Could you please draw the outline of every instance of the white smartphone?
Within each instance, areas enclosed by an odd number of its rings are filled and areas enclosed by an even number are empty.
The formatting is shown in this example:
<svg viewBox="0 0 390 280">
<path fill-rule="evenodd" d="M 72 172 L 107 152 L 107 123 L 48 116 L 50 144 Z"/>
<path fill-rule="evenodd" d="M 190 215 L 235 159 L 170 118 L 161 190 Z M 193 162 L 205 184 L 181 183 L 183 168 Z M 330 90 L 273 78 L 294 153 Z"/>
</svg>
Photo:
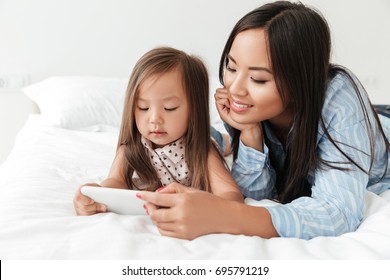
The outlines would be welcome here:
<svg viewBox="0 0 390 280">
<path fill-rule="evenodd" d="M 81 187 L 81 193 L 99 203 L 103 204 L 107 206 L 107 211 L 113 212 L 118 214 L 133 215 L 146 215 L 146 212 L 143 206 L 145 202 L 142 200 L 136 197 L 137 190 L 131 190 L 111 188 L 104 187 L 86 186 Z"/>
</svg>

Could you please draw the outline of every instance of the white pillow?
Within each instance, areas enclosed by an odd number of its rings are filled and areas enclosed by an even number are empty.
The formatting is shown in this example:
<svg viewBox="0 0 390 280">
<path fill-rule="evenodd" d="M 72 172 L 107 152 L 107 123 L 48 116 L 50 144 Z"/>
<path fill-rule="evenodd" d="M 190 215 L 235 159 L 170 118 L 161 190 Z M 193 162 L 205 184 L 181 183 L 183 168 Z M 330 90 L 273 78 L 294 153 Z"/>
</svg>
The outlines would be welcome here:
<svg viewBox="0 0 390 280">
<path fill-rule="evenodd" d="M 57 77 L 52 77 L 26 87 L 21 90 L 38 105 L 42 116 L 43 123 L 50 126 L 72 129 L 79 129 L 94 125 L 101 124 L 115 126 L 120 126 L 125 94 L 128 82 L 128 78 L 108 78 L 88 76 L 61 76 Z"/>
</svg>

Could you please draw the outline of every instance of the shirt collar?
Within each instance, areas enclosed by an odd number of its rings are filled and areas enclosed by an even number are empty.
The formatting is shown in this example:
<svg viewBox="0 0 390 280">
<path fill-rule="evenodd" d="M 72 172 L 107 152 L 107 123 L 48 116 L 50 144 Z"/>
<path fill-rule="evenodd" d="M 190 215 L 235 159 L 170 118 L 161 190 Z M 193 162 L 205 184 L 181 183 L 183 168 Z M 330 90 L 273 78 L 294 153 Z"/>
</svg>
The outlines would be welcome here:
<svg viewBox="0 0 390 280">
<path fill-rule="evenodd" d="M 151 154 L 157 153 L 156 154 L 160 157 L 166 157 L 168 158 L 175 164 L 179 163 L 184 157 L 185 152 L 184 143 L 184 138 L 182 137 L 177 140 L 176 141 L 164 146 L 164 147 L 153 149 L 151 141 L 142 136 L 141 141 L 145 148 L 146 147 Z"/>
</svg>

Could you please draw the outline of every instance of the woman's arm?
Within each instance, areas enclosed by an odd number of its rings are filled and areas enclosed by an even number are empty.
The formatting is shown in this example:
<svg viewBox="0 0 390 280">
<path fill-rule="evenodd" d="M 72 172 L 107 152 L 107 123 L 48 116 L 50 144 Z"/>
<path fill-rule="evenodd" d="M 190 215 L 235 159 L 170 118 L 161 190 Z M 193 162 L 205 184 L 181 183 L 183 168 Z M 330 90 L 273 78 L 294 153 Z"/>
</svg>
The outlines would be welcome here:
<svg viewBox="0 0 390 280">
<path fill-rule="evenodd" d="M 157 226 L 162 235 L 190 240 L 205 234 L 219 233 L 242 234 L 252 236 L 260 236 L 265 238 L 269 238 L 278 236 L 273 225 L 267 209 L 260 207 L 256 207 L 233 201 L 227 200 L 210 193 L 185 187 L 177 183 L 173 183 L 158 192 L 140 192 L 139 197 L 147 202 L 145 205 L 152 220 Z"/>
<path fill-rule="evenodd" d="M 238 184 L 244 196 L 258 200 L 265 199 L 273 199 L 276 195 L 276 190 L 274 186 L 275 185 L 276 177 L 274 169 L 270 166 L 268 155 L 268 147 L 264 145 L 264 153 L 258 151 L 250 147 L 245 146 L 240 140 L 239 146 L 239 150 L 237 155 L 237 159 L 233 162 L 231 173 L 234 179 Z"/>
</svg>

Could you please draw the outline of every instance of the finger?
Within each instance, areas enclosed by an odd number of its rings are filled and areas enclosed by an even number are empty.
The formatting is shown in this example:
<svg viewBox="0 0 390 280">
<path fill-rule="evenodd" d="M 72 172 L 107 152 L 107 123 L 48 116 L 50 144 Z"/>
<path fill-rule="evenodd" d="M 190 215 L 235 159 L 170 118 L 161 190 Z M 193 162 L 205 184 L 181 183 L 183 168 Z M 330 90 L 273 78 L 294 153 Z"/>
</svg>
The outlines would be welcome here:
<svg viewBox="0 0 390 280">
<path fill-rule="evenodd" d="M 230 104 L 227 97 L 216 97 L 215 99 L 215 103 L 218 107 L 218 105 Z"/>
<path fill-rule="evenodd" d="M 165 230 L 158 227 L 158 229 L 161 235 L 174 238 L 181 238 L 180 236 L 177 232 L 168 230 Z"/>
<path fill-rule="evenodd" d="M 228 98 L 226 97 L 221 98 L 217 97 L 216 98 L 216 102 L 215 102 L 217 109 L 231 108 L 230 107 L 230 102 Z"/>
<path fill-rule="evenodd" d="M 94 203 L 94 202 L 90 197 L 86 196 L 81 193 L 81 188 L 85 185 L 80 185 L 82 186 L 79 186 L 74 197 L 74 202 L 75 204 L 90 205 Z"/>
<path fill-rule="evenodd" d="M 217 88 L 215 94 L 223 94 L 227 96 L 228 94 L 228 92 L 226 88 Z"/>
<path fill-rule="evenodd" d="M 99 213 L 104 213 L 108 211 L 106 210 L 108 210 L 106 205 L 99 203 L 95 203 L 96 205 L 96 212 Z"/>
<path fill-rule="evenodd" d="M 176 229 L 176 227 L 177 225 L 173 223 L 172 224 L 166 223 L 162 224 L 157 225 L 159 231 L 161 235 L 175 238 L 191 240 L 195 238 L 197 236 L 193 236 L 189 234 L 187 234 Z"/>
<path fill-rule="evenodd" d="M 94 204 L 95 203 L 94 200 L 89 197 L 84 195 L 80 193 L 81 194 L 76 194 L 74 198 L 74 204 L 81 205 L 85 206 Z"/>
<path fill-rule="evenodd" d="M 137 197 L 140 199 L 153 204 L 157 206 L 163 206 L 168 207 L 169 202 L 168 200 L 170 199 L 164 198 L 164 197 L 172 194 L 164 194 L 155 192 L 143 191 L 139 191 L 141 192 L 137 193 Z"/>
<path fill-rule="evenodd" d="M 146 202 L 143 207 L 144 207 L 145 210 L 148 215 L 149 215 L 149 213 L 154 211 L 158 209 L 159 207 L 151 203 L 147 202 Z"/>
<path fill-rule="evenodd" d="M 158 222 L 160 223 L 156 223 L 156 225 L 160 231 L 169 232 L 177 232 L 177 224 L 173 222 Z"/>
<path fill-rule="evenodd" d="M 178 183 L 175 182 L 159 189 L 158 190 L 159 193 L 181 193 L 186 192 L 191 189 Z"/>
<path fill-rule="evenodd" d="M 102 213 L 107 212 L 107 208 L 105 205 L 98 203 L 94 203 L 91 205 L 78 205 L 76 208 L 77 213 L 81 213 L 83 215 L 92 215 L 98 213 Z"/>
<path fill-rule="evenodd" d="M 172 198 L 174 196 L 176 196 L 176 194 L 168 193 L 161 193 L 153 192 L 143 191 L 141 192 L 140 192 L 138 197 L 143 200 L 151 203 L 157 206 L 162 207 L 170 207 L 174 205 L 174 202 Z"/>
<path fill-rule="evenodd" d="M 80 216 L 88 216 L 96 214 L 96 212 L 85 211 L 82 209 L 76 209 L 77 214 Z"/>
<path fill-rule="evenodd" d="M 218 108 L 223 108 L 227 107 L 230 108 L 230 104 L 228 100 L 226 99 L 218 99 L 218 101 L 217 99 L 215 103 L 218 110 Z"/>
<path fill-rule="evenodd" d="M 152 221 L 158 224 L 161 223 L 170 223 L 174 222 L 175 213 L 173 212 L 176 212 L 171 209 L 173 208 L 159 208 L 151 209 L 153 208 L 148 208 L 148 212 L 150 217 Z"/>
<path fill-rule="evenodd" d="M 75 207 L 75 208 L 77 215 L 86 216 L 92 215 L 97 213 L 95 212 L 97 211 L 86 211 L 84 208 L 80 207 L 82 208 Z"/>
</svg>

